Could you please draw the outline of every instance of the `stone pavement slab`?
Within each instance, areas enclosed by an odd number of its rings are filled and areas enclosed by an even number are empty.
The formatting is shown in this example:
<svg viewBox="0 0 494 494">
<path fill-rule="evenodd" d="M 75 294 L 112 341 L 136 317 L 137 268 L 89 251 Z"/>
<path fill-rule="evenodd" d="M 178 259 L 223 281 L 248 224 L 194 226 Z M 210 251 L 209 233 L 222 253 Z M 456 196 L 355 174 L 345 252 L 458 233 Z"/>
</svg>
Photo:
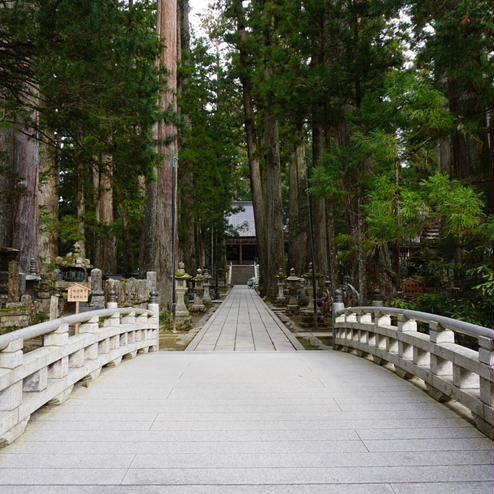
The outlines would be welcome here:
<svg viewBox="0 0 494 494">
<path fill-rule="evenodd" d="M 255 291 L 245 286 L 234 286 L 223 302 L 187 347 L 186 351 L 248 352 L 257 351 L 277 351 L 288 352 L 304 349 L 298 341 L 270 309 L 266 305 Z"/>
<path fill-rule="evenodd" d="M 119 367 L 107 370 L 87 388 L 77 387 L 67 402 L 60 407 L 48 406 L 36 413 L 23 436 L 11 446 L 0 450 L 0 493 L 5 494 L 326 494 L 490 494 L 494 491 L 494 466 L 493 443 L 453 412 L 385 369 L 351 355 L 331 351 L 273 352 L 158 352 L 125 362 Z"/>
</svg>

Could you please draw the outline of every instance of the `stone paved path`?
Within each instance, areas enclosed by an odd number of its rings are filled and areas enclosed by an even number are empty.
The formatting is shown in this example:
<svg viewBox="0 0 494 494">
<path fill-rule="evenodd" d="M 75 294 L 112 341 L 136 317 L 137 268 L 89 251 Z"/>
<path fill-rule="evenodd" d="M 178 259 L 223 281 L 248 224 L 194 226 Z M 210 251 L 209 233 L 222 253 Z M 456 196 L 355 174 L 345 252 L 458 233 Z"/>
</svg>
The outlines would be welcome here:
<svg viewBox="0 0 494 494">
<path fill-rule="evenodd" d="M 388 371 L 365 360 L 347 354 L 329 351 L 208 353 L 160 352 L 141 356 L 116 368 L 106 370 L 88 388 L 78 387 L 66 403 L 58 407 L 46 407 L 35 414 L 24 436 L 11 446 L 0 450 L 0 493 L 5 494 L 399 494 L 492 494 L 494 490 L 493 444 L 451 411 Z"/>
<path fill-rule="evenodd" d="M 234 286 L 222 304 L 188 346 L 186 351 L 235 351 L 239 352 L 262 351 L 288 351 L 303 350 L 303 347 L 283 324 L 266 305 L 253 289 L 243 286 Z"/>
</svg>

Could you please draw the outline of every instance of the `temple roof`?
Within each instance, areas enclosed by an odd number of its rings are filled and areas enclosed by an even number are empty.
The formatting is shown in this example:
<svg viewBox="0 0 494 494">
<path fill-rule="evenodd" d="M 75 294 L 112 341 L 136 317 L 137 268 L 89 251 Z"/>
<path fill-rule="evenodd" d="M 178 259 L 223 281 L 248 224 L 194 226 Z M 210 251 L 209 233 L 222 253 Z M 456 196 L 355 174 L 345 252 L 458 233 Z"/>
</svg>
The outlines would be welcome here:
<svg viewBox="0 0 494 494">
<path fill-rule="evenodd" d="M 251 201 L 233 201 L 232 207 L 242 209 L 238 212 L 227 216 L 227 220 L 230 226 L 237 232 L 239 237 L 253 237 L 256 235 L 253 205 Z"/>
</svg>

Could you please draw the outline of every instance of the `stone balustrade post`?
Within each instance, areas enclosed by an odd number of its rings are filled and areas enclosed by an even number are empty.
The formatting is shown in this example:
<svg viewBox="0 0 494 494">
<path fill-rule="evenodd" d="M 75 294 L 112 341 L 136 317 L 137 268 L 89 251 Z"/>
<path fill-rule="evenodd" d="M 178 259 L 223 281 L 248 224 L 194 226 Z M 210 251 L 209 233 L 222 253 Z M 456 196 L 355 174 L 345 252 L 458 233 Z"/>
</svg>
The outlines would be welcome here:
<svg viewBox="0 0 494 494">
<path fill-rule="evenodd" d="M 483 337 L 479 337 L 479 362 L 492 368 L 494 365 L 494 340 Z M 479 377 L 480 391 L 480 398 L 483 403 L 489 407 L 494 407 L 494 383 L 492 379 L 488 379 L 482 375 Z"/>
<path fill-rule="evenodd" d="M 159 347 L 159 313 L 160 309 L 158 299 L 159 301 L 159 293 L 155 290 L 151 290 L 149 301 L 147 306 L 148 310 L 152 311 L 153 315 L 149 321 L 152 325 L 152 331 L 150 331 L 150 337 L 153 341 L 153 344 L 149 348 L 150 351 L 158 351 Z"/>
<path fill-rule="evenodd" d="M 63 322 L 56 330 L 48 334 L 43 337 L 43 346 L 46 347 L 50 346 L 63 347 L 67 345 L 69 340 L 69 325 Z M 69 368 L 69 357 L 67 356 L 61 359 L 56 361 L 49 365 L 47 377 L 53 379 L 61 379 L 67 376 Z"/>
<path fill-rule="evenodd" d="M 397 333 L 412 332 L 417 332 L 417 324 L 415 320 L 409 319 L 403 314 L 399 314 L 397 317 Z M 406 342 L 398 335 L 399 340 L 398 343 L 398 353 L 401 359 L 412 361 L 413 359 L 413 345 Z"/>
<path fill-rule="evenodd" d="M 375 329 L 375 339 L 374 343 L 377 348 L 385 350 L 389 350 L 389 344 L 388 337 L 379 333 L 379 327 L 390 326 L 391 324 L 391 317 L 387 314 L 377 311 L 376 310 L 374 323 Z M 376 306 L 382 306 L 382 301 L 378 300 L 374 300 L 372 305 L 376 304 Z"/>
<path fill-rule="evenodd" d="M 114 284 L 112 284 L 109 293 L 108 301 L 106 305 L 106 309 L 118 309 L 117 297 Z M 112 326 L 116 326 L 120 325 L 120 314 L 117 312 L 113 314 L 108 318 L 103 321 L 103 326 L 107 327 Z"/>
<path fill-rule="evenodd" d="M 440 346 L 445 343 L 454 343 L 454 332 L 443 327 L 435 321 L 431 321 L 429 324 L 430 343 L 435 347 L 433 352 L 430 357 L 430 361 L 431 371 L 433 375 L 442 376 L 449 376 L 453 374 L 453 364 L 450 359 L 445 356 L 443 357 L 444 352 L 442 352 Z"/>
<path fill-rule="evenodd" d="M 332 318 L 333 340 L 332 338 L 333 344 L 333 348 L 337 349 L 338 345 L 336 343 L 336 337 L 338 333 L 336 326 L 336 322 L 340 320 L 343 316 L 336 316 L 337 312 L 344 309 L 345 307 L 343 300 L 342 292 L 339 288 L 335 292 L 335 296 L 334 301 L 332 305 Z M 343 319 L 344 321 L 344 314 Z"/>
<path fill-rule="evenodd" d="M 362 325 L 371 326 L 373 323 L 372 316 L 372 312 L 366 312 L 358 315 L 358 323 Z M 369 345 L 369 329 L 360 329 L 358 337 L 358 341 L 363 344 Z"/>
<path fill-rule="evenodd" d="M 347 323 L 345 330 L 345 339 L 349 341 L 353 341 L 353 336 L 356 330 L 354 327 L 354 324 L 357 323 L 357 313 L 355 312 L 351 312 L 345 315 L 345 323 Z"/>
<path fill-rule="evenodd" d="M 61 323 L 56 330 L 48 334 L 43 337 L 43 346 L 58 346 L 63 347 L 68 343 L 69 337 L 69 325 L 65 323 Z"/>
<path fill-rule="evenodd" d="M 13 382 L 4 389 L 0 390 L 0 446 L 9 444 L 17 437 L 22 434 L 29 419 L 29 415 L 19 422 L 19 411 L 22 407 L 23 389 L 23 380 Z M 0 350 L 0 369 L 6 369 L 11 370 L 21 366 L 23 362 L 23 340 L 20 338 L 12 341 L 4 349 Z"/>
<path fill-rule="evenodd" d="M 23 361 L 23 339 L 17 339 L 10 342 L 7 347 L 0 351 L 0 368 L 12 370 L 22 365 Z M 0 391 L 0 412 L 5 411 L 12 411 L 18 408 L 22 403 L 22 397 L 23 383 L 22 380 L 11 384 L 5 389 Z"/>
</svg>

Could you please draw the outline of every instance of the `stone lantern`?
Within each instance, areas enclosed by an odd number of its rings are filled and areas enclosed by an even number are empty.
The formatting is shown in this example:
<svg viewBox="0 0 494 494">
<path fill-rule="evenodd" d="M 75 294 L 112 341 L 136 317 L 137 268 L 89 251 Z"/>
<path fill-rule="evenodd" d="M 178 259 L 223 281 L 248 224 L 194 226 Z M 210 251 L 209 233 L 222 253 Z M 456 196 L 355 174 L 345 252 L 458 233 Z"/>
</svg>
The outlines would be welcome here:
<svg viewBox="0 0 494 494">
<path fill-rule="evenodd" d="M 67 293 L 68 288 L 75 284 L 81 284 L 90 289 L 87 270 L 91 268 L 92 266 L 89 260 L 83 257 L 80 245 L 77 241 L 72 247 L 72 251 L 63 257 L 57 257 L 55 263 L 60 268 L 61 279 L 57 279 L 55 283 L 55 287 L 58 292 L 63 294 L 63 300 L 66 301 Z"/>
<path fill-rule="evenodd" d="M 205 279 L 200 268 L 198 268 L 196 276 L 191 280 L 194 281 L 194 302 L 190 310 L 193 312 L 205 312 L 206 308 L 202 300 L 202 296 L 204 288 L 204 281 Z"/>
<path fill-rule="evenodd" d="M 285 275 L 283 271 L 281 267 L 277 276 L 277 284 L 278 292 L 276 300 L 277 305 L 285 305 L 286 301 L 284 293 L 284 288 L 285 284 L 284 283 Z"/>
<path fill-rule="evenodd" d="M 306 301 L 306 305 L 304 309 L 313 313 L 313 307 L 314 291 L 312 275 L 312 263 L 309 263 L 309 267 L 307 273 L 304 274 L 303 277 L 305 281 Z"/>
<path fill-rule="evenodd" d="M 372 306 L 382 307 L 384 305 L 382 297 L 379 290 L 377 289 L 376 288 L 373 292 L 373 295 Z"/>
<path fill-rule="evenodd" d="M 192 277 L 185 272 L 184 266 L 184 262 L 179 262 L 179 268 L 175 275 L 175 288 L 177 296 L 177 302 L 176 306 L 175 311 L 176 322 L 178 326 L 186 326 L 190 325 L 191 321 L 191 317 L 185 303 L 184 296 L 188 289 L 187 285 L 187 281 Z"/>
<path fill-rule="evenodd" d="M 202 298 L 203 304 L 207 307 L 211 306 L 212 302 L 212 301 L 210 293 L 210 279 L 212 278 L 209 273 L 207 269 L 205 269 L 203 274 L 204 278 L 203 287 L 203 293 Z"/>
<path fill-rule="evenodd" d="M 73 283 L 87 282 L 87 269 L 92 267 L 89 260 L 82 257 L 80 244 L 77 242 L 73 245 L 72 252 L 68 253 L 65 257 L 57 257 L 56 264 L 60 266 L 63 281 Z"/>
<path fill-rule="evenodd" d="M 295 269 L 291 267 L 290 272 L 290 276 L 285 279 L 288 285 L 289 291 L 289 299 L 287 307 L 287 312 L 294 314 L 298 312 L 299 306 L 297 300 L 297 289 L 301 279 L 295 275 Z"/>
</svg>

